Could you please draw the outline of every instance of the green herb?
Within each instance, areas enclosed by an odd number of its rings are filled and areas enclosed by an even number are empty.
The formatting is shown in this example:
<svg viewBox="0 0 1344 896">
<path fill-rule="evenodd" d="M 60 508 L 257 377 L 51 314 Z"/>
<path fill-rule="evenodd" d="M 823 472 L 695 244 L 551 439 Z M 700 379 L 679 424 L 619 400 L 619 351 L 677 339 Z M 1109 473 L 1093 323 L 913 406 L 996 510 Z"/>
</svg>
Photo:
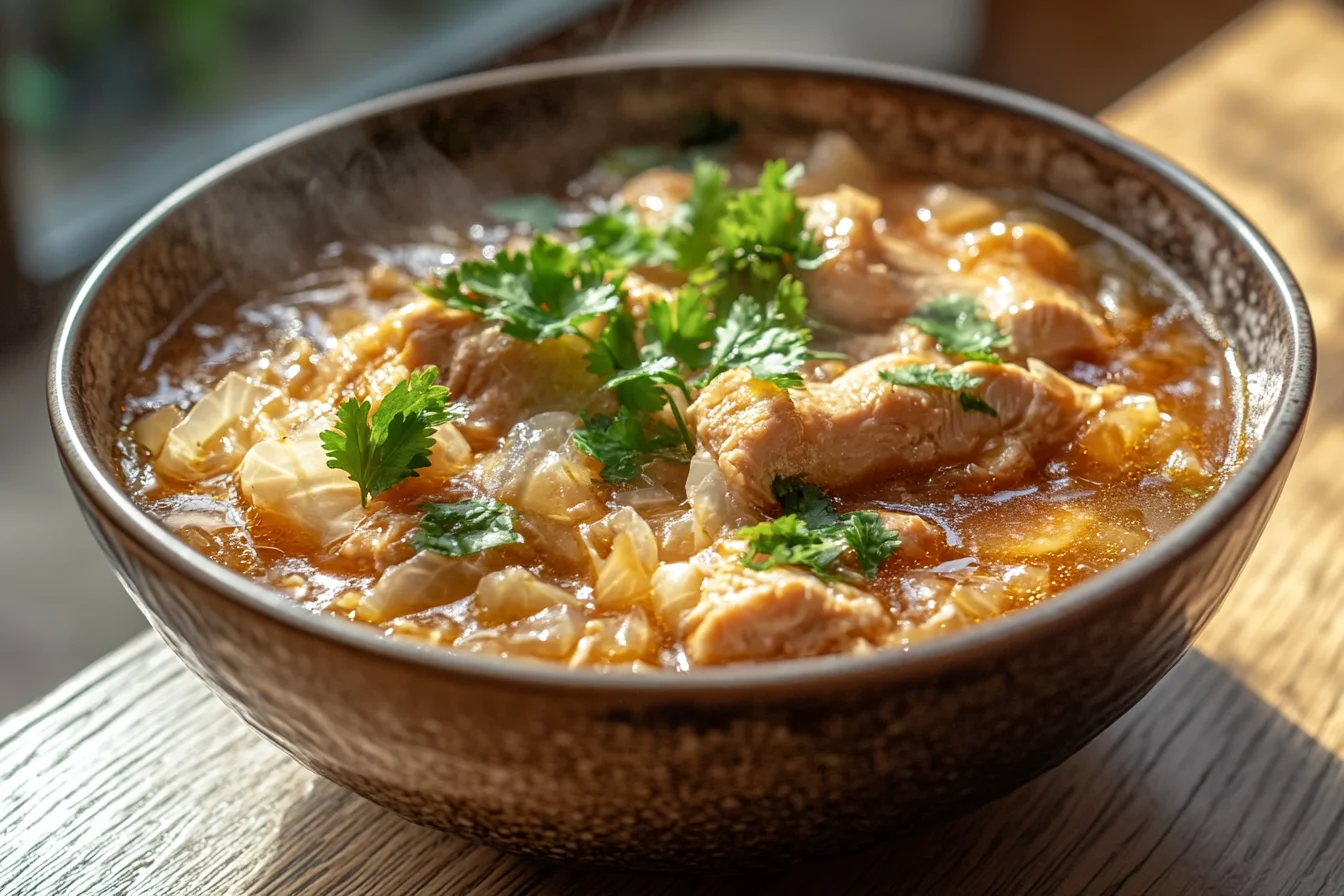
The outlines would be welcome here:
<svg viewBox="0 0 1344 896">
<path fill-rule="evenodd" d="M 920 307 L 905 321 L 937 341 L 939 349 L 947 354 L 958 355 L 968 359 L 1000 364 L 1001 360 L 994 350 L 1008 347 L 1010 340 L 993 321 L 984 316 L 982 306 L 971 296 L 949 296 L 931 300 Z"/>
<path fill-rule="evenodd" d="M 682 287 L 674 297 L 667 301 L 651 303 L 647 309 L 647 321 L 644 327 L 646 352 L 658 356 L 666 355 L 672 357 L 691 370 L 703 369 L 710 361 L 711 347 L 715 339 L 716 323 L 711 314 L 711 305 L 701 290 L 693 286 Z"/>
<path fill-rule="evenodd" d="M 670 263 L 676 260 L 676 253 L 663 238 L 661 234 L 645 226 L 633 208 L 622 208 L 613 212 L 597 215 L 579 227 L 579 232 L 584 241 L 580 246 L 595 248 L 617 264 L 626 268 L 652 267 Z"/>
<path fill-rule="evenodd" d="M 777 478 L 772 485 L 772 490 L 784 513 L 797 516 L 813 530 L 841 523 L 841 517 L 833 509 L 830 501 L 818 487 L 796 478 Z"/>
<path fill-rule="evenodd" d="M 513 528 L 513 510 L 506 505 L 491 499 L 473 499 L 455 503 L 429 503 L 422 505 L 423 516 L 419 528 L 412 537 L 412 544 L 419 550 L 428 550 L 450 557 L 461 557 L 504 545 L 522 543 L 523 539 Z"/>
<path fill-rule="evenodd" d="M 746 567 L 762 570 L 782 565 L 802 566 L 827 582 L 852 574 L 840 564 L 847 553 L 852 553 L 861 575 L 869 580 L 900 545 L 899 533 L 886 529 L 879 515 L 871 511 L 836 514 L 828 498 L 815 486 L 790 477 L 774 481 L 773 490 L 785 513 L 778 519 L 742 529 L 736 534 L 749 542 L 741 561 Z"/>
<path fill-rule="evenodd" d="M 776 285 L 776 301 L 767 302 L 764 307 L 750 296 L 741 296 L 732 305 L 726 319 L 718 328 L 709 366 L 695 384 L 703 386 L 727 369 L 746 368 L 754 378 L 771 382 L 784 388 L 800 388 L 804 383 L 802 376 L 795 371 L 805 361 L 820 356 L 807 349 L 811 331 L 791 324 L 785 311 L 795 300 L 794 280 L 787 275 Z"/>
<path fill-rule="evenodd" d="M 749 546 L 741 559 L 742 565 L 755 570 L 764 570 L 779 566 L 790 565 L 804 567 L 823 580 L 830 581 L 837 579 L 838 562 L 848 549 L 848 543 L 831 530 L 814 531 L 796 516 L 790 514 L 739 530 L 737 536 L 747 540 Z"/>
<path fill-rule="evenodd" d="M 382 493 L 405 479 L 417 476 L 416 470 L 428 466 L 435 427 L 466 415 L 460 406 L 447 404 L 448 389 L 434 384 L 438 376 L 437 368 L 430 366 L 397 384 L 370 417 L 371 402 L 351 399 L 338 406 L 336 428 L 322 432 L 320 437 L 330 468 L 345 471 L 360 488 L 362 504 L 367 505 L 369 497 Z"/>
<path fill-rule="evenodd" d="M 969 391 L 983 384 L 984 378 L 957 371 L 943 370 L 932 364 L 903 366 L 890 370 L 879 371 L 879 377 L 895 386 L 944 389 L 957 392 L 961 407 L 967 411 L 975 411 L 998 417 L 996 410 L 983 400 Z"/>
<path fill-rule="evenodd" d="M 577 447 L 603 464 L 602 479 L 611 482 L 628 482 L 638 477 L 647 463 L 659 458 L 685 460 L 679 451 L 683 443 L 683 435 L 668 426 L 623 406 L 615 417 L 597 416 L 585 420 L 585 428 L 574 432 L 573 439 Z"/>
<path fill-rule="evenodd" d="M 708 261 L 722 272 L 735 274 L 745 278 L 741 290 L 759 297 L 762 288 L 770 289 L 792 268 L 811 269 L 817 267 L 827 257 L 805 228 L 805 215 L 791 189 L 801 171 L 801 165 L 790 169 L 782 159 L 765 163 L 756 187 L 740 191 L 729 198 L 717 225 L 718 247 Z"/>
<path fill-rule="evenodd" d="M 526 223 L 533 231 L 540 232 L 552 230 L 556 228 L 563 213 L 563 207 L 552 197 L 540 194 L 514 196 L 494 201 L 486 206 L 486 212 L 494 220 L 501 223 Z"/>
<path fill-rule="evenodd" d="M 492 261 L 463 261 L 458 270 L 445 276 L 439 286 L 421 286 L 419 291 L 452 307 L 482 314 L 486 319 L 499 322 L 503 333 L 523 341 L 541 341 L 569 334 L 581 334 L 579 326 L 620 306 L 621 300 L 619 277 L 611 276 L 600 254 L 584 252 L 578 253 L 539 233 L 528 252 L 499 252 Z"/>
<path fill-rule="evenodd" d="M 854 553 L 859 565 L 860 572 L 867 580 L 875 577 L 878 569 L 894 552 L 900 546 L 900 537 L 898 532 L 886 528 L 878 514 L 871 511 L 858 511 L 845 515 L 841 535 Z"/>
<path fill-rule="evenodd" d="M 1187 487 L 1183 488 L 1184 493 L 1195 498 L 1202 498 L 1206 497 L 1215 491 L 1217 487 L 1217 483 L 1212 483 L 1199 489 Z"/>
<path fill-rule="evenodd" d="M 588 370 L 606 381 L 605 387 L 614 390 L 622 406 L 645 412 L 656 412 L 669 403 L 666 387 L 676 388 L 689 400 L 691 396 L 689 387 L 678 371 L 678 360 L 662 352 L 658 346 L 646 346 L 641 352 L 635 337 L 636 324 L 628 308 L 622 307 L 611 314 L 602 333 L 587 356 Z M 676 406 L 672 404 L 672 411 L 689 447 L 693 447 L 693 442 Z"/>
<path fill-rule="evenodd" d="M 700 161 L 695 165 L 691 192 L 686 201 L 675 210 L 665 238 L 677 267 L 683 270 L 695 269 L 705 263 L 716 242 L 718 224 L 728 209 L 729 195 L 726 187 L 727 171 L 721 166 L 708 161 Z"/>
</svg>

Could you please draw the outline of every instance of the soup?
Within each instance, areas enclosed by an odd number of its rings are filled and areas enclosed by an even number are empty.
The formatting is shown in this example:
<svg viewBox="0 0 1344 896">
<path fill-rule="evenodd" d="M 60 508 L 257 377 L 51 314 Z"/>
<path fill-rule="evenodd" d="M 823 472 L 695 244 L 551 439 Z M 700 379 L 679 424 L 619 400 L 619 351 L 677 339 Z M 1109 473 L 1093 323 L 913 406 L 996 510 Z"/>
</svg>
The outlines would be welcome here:
<svg viewBox="0 0 1344 896">
<path fill-rule="evenodd" d="M 660 670 L 900 648 L 1034 604 L 1135 554 L 1196 509 L 1240 461 L 1240 384 L 1231 352 L 1205 328 L 1177 284 L 1123 239 L 1045 196 L 1014 190 L 976 191 L 881 170 L 844 134 L 826 133 L 811 141 L 744 139 L 726 165 L 698 154 L 641 146 L 619 151 L 570 184 L 564 199 L 525 195 L 488 206 L 477 223 L 422 244 L 332 247 L 304 263 L 305 275 L 255 291 L 221 286 L 202 295 L 149 348 L 125 398 L 121 473 L 137 503 L 212 560 L 287 593 L 306 608 L 455 651 L 607 669 Z"/>
</svg>

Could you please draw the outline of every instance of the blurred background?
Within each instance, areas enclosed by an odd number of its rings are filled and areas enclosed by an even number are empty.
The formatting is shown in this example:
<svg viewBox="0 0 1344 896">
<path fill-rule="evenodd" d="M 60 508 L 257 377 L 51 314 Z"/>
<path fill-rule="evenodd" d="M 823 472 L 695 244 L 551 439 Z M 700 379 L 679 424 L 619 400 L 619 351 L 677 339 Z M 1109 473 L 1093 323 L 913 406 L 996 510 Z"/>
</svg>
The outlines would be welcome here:
<svg viewBox="0 0 1344 896">
<path fill-rule="evenodd" d="M 967 74 L 1027 91 L 1095 114 L 1252 5 L 1246 0 L 690 0 L 0 0 L 0 430 L 0 716 L 17 708 L 132 636 L 145 625 L 101 557 L 65 489 L 44 414 L 45 363 L 53 324 L 83 270 L 134 219 L 185 180 L 249 144 L 316 115 L 399 88 L 503 63 L 637 49 L 686 49 L 805 52 L 896 62 Z"/>
</svg>

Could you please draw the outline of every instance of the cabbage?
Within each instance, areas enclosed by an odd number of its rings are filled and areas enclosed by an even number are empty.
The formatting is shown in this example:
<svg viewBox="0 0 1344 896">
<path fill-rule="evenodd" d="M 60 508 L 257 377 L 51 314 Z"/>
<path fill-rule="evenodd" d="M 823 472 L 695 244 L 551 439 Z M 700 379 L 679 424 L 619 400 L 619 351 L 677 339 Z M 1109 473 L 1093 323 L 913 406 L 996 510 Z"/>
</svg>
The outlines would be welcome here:
<svg viewBox="0 0 1344 896">
<path fill-rule="evenodd" d="M 539 659 L 560 660 L 570 657 L 585 632 L 585 623 L 581 610 L 569 604 L 556 604 L 511 625 L 500 635 L 508 654 L 534 657 Z"/>
<path fill-rule="evenodd" d="M 698 604 L 700 597 L 700 589 L 704 576 L 700 569 L 690 563 L 679 562 L 664 564 L 655 570 L 651 578 L 652 608 L 665 629 L 675 632 L 679 630 L 683 616 Z"/>
<path fill-rule="evenodd" d="M 743 510 L 743 506 L 732 492 L 718 464 L 708 452 L 702 449 L 691 459 L 686 482 L 686 492 L 694 517 L 693 533 L 695 550 L 702 550 L 712 544 L 729 531 L 734 531 L 750 521 L 751 517 Z"/>
<path fill-rule="evenodd" d="M 578 643 L 570 660 L 570 666 L 632 663 L 648 655 L 656 646 L 655 634 L 643 609 L 636 607 L 619 616 L 589 620 L 584 635 Z"/>
<path fill-rule="evenodd" d="M 505 561 L 497 549 L 464 557 L 448 557 L 429 551 L 419 552 L 410 559 L 387 570 L 369 591 L 362 596 L 356 608 L 356 619 L 379 624 L 397 617 L 452 603 L 469 595 L 476 589 L 483 576 L 500 568 Z"/>
<path fill-rule="evenodd" d="M 849 135 L 839 131 L 825 131 L 818 133 L 804 165 L 804 174 L 800 179 L 795 192 L 802 197 L 835 191 L 843 184 L 868 193 L 874 193 L 880 185 L 879 173 L 875 165 Z"/>
<path fill-rule="evenodd" d="M 349 535 L 364 516 L 359 487 L 345 471 L 330 469 L 318 433 L 311 432 L 288 439 L 268 439 L 257 443 L 246 454 L 239 469 L 239 484 L 243 497 L 257 509 L 324 546 Z"/>
<path fill-rule="evenodd" d="M 277 389 L 255 384 L 237 372 L 230 372 L 216 387 L 193 406 L 182 421 L 169 431 L 155 465 L 156 471 L 169 477 L 186 482 L 198 481 L 233 469 L 256 437 L 252 428 L 258 413 L 281 396 Z"/>
<path fill-rule="evenodd" d="M 141 417 L 131 425 L 130 432 L 135 441 L 153 457 L 161 453 L 171 430 L 185 419 L 183 412 L 177 406 L 167 405 Z"/>
<path fill-rule="evenodd" d="M 475 615 L 482 624 L 490 626 L 515 622 L 557 605 L 577 606 L 578 602 L 574 595 L 562 588 L 545 582 L 528 570 L 517 566 L 511 566 L 485 576 L 477 586 L 473 603 Z"/>
<path fill-rule="evenodd" d="M 523 512 L 535 513 L 551 519 L 572 523 L 597 518 L 603 510 L 594 485 L 595 473 L 586 455 L 573 446 L 570 436 L 580 423 L 576 415 L 565 412 L 547 412 L 517 423 L 510 431 L 501 449 L 483 465 L 483 484 L 487 493 Z"/>
<path fill-rule="evenodd" d="M 650 577 L 658 565 L 658 543 L 648 523 L 631 508 L 622 507 L 594 523 L 580 526 L 580 535 L 589 552 L 597 578 L 595 588 L 596 607 L 600 610 L 623 609 L 646 599 L 650 589 Z"/>
<path fill-rule="evenodd" d="M 1100 413 L 1078 438 L 1077 446 L 1104 478 L 1112 478 L 1124 472 L 1138 456 L 1138 452 L 1149 438 L 1163 423 L 1163 416 L 1153 395 L 1136 393 L 1126 395 Z"/>
<path fill-rule="evenodd" d="M 433 446 L 429 456 L 430 466 L 417 470 L 418 475 L 424 477 L 449 477 L 471 464 L 473 456 L 470 446 L 457 428 L 451 423 L 444 423 L 437 427 L 433 435 Z"/>
</svg>

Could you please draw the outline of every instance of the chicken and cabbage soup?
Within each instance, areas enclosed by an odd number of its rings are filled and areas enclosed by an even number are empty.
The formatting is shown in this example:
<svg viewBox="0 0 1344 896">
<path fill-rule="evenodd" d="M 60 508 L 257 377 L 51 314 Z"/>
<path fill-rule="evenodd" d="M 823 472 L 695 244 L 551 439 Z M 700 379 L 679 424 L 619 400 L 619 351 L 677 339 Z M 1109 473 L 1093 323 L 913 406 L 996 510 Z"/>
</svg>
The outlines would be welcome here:
<svg viewBox="0 0 1344 896">
<path fill-rule="evenodd" d="M 877 168 L 845 134 L 825 133 L 810 141 L 739 142 L 732 155 L 632 146 L 600 161 L 558 198 L 525 195 L 486 206 L 475 225 L 444 227 L 412 245 L 334 245 L 302 266 L 303 276 L 251 293 L 223 285 L 202 295 L 151 346 L 125 397 L 121 458 L 126 485 L 142 507 L 206 557 L 285 592 L 305 607 L 447 649 L 587 667 L 684 670 L 729 663 L 899 648 L 1036 603 L 1133 555 L 1195 510 L 1240 461 L 1240 386 L 1231 352 L 1205 332 L 1177 286 L 1124 241 L 1042 195 L 918 181 Z"/>
</svg>

